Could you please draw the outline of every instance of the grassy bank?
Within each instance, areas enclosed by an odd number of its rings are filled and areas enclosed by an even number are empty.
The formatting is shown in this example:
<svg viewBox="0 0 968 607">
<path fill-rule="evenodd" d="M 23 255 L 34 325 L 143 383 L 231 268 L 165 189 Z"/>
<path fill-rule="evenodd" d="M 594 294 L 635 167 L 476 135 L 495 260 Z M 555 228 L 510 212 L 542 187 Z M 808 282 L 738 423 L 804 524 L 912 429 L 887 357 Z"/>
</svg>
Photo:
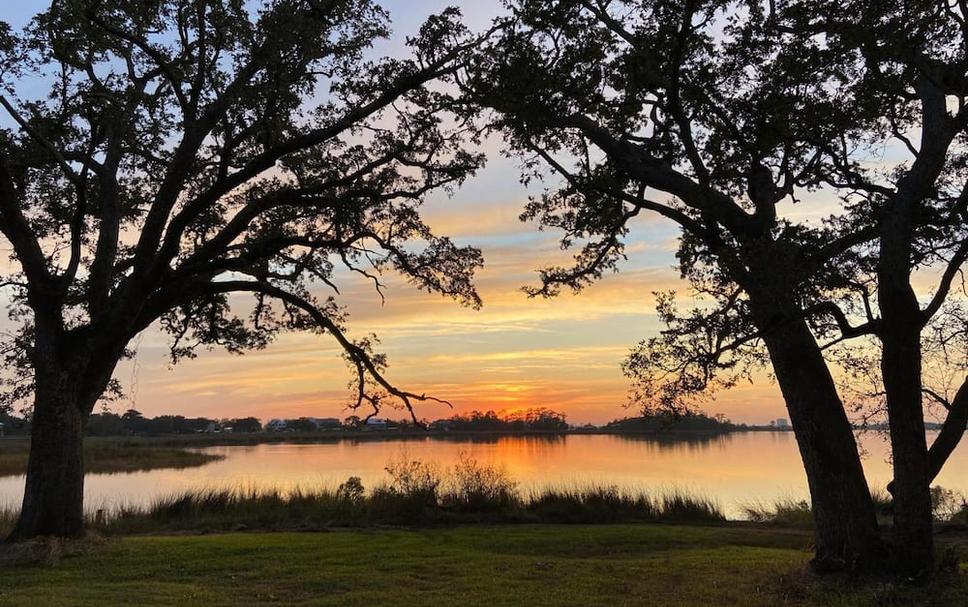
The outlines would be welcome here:
<svg viewBox="0 0 968 607">
<path fill-rule="evenodd" d="M 463 524 L 528 523 L 561 524 L 643 522 L 667 522 L 722 523 L 726 519 L 715 503 L 701 498 L 674 492 L 652 497 L 641 494 L 625 494 L 613 488 L 592 488 L 542 491 L 526 497 L 510 496 L 492 500 L 475 496 L 469 499 L 454 493 L 444 492 L 434 496 L 416 492 L 404 492 L 384 485 L 366 496 L 348 496 L 340 489 L 297 490 L 289 493 L 274 491 L 220 490 L 194 491 L 163 498 L 146 507 L 128 507 L 109 512 L 104 520 L 89 520 L 90 528 L 107 535 L 248 530 L 278 531 L 283 530 L 318 531 L 349 527 L 413 526 L 430 527 Z M 0 534 L 13 524 L 14 514 L 0 514 Z"/>
<path fill-rule="evenodd" d="M 606 486 L 551 488 L 523 492 L 504 470 L 464 456 L 451 467 L 441 469 L 432 463 L 400 457 L 387 464 L 389 480 L 368 489 L 354 476 L 338 486 L 291 490 L 239 488 L 193 490 L 160 498 L 146 506 L 118 506 L 101 511 L 88 522 L 90 528 L 109 535 L 183 531 L 267 530 L 322 530 L 340 527 L 407 526 L 433 526 L 472 523 L 553 523 L 684 522 L 717 523 L 727 520 L 719 505 L 710 499 L 675 490 L 652 495 Z M 15 512 L 0 512 L 0 534 L 13 525 Z"/>
<path fill-rule="evenodd" d="M 716 524 L 727 522 L 726 514 L 715 500 L 682 490 L 670 489 L 654 493 L 597 485 L 537 488 L 524 491 L 503 469 L 463 455 L 451 466 L 442 468 L 434 463 L 402 456 L 390 461 L 386 468 L 388 479 L 366 488 L 359 477 L 351 477 L 338 486 L 322 485 L 290 489 L 245 487 L 207 488 L 160 496 L 147 505 L 114 504 L 97 511 L 88 521 L 88 527 L 104 535 L 183 532 L 321 530 L 349 527 L 403 526 L 418 527 L 481 523 L 606 524 L 648 522 Z M 780 499 L 773 503 L 751 504 L 744 509 L 747 521 L 776 527 L 812 529 L 813 521 L 808 502 Z M 968 504 L 962 495 L 934 487 L 936 522 L 950 528 L 968 526 Z M 875 499 L 882 525 L 889 526 L 891 503 L 886 494 L 877 493 Z M 16 511 L 0 509 L 0 536 L 10 530 L 16 518 Z"/>
<path fill-rule="evenodd" d="M 616 605 L 684 606 L 695 605 L 803 606 L 930 605 L 938 607 L 968 604 L 968 590 L 964 572 L 943 574 L 931 588 L 918 588 L 872 580 L 847 584 L 836 578 L 819 579 L 806 572 L 810 537 L 805 532 L 746 528 L 644 524 L 599 526 L 481 526 L 417 531 L 379 530 L 320 533 L 251 533 L 197 536 L 130 537 L 104 542 L 79 555 L 62 557 L 54 566 L 0 566 L 0 604 L 7 605 L 305 605 L 510 605 Z"/>
<path fill-rule="evenodd" d="M 88 472 L 103 473 L 129 472 L 165 468 L 178 469 L 199 466 L 222 458 L 222 456 L 192 451 L 184 448 L 119 439 L 88 439 L 85 444 L 85 466 Z M 20 475 L 26 473 L 30 442 L 25 439 L 9 439 L 0 441 L 0 476 Z"/>
</svg>

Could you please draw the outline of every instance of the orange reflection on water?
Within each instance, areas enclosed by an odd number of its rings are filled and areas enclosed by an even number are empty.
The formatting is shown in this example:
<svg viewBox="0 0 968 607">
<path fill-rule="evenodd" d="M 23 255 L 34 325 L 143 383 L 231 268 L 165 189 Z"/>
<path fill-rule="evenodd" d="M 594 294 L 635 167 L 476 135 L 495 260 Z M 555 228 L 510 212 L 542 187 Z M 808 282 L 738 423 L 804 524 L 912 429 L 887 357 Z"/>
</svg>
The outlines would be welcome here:
<svg viewBox="0 0 968 607">
<path fill-rule="evenodd" d="M 729 516 L 739 516 L 743 505 L 780 498 L 806 498 L 805 478 L 794 438 L 790 433 L 759 432 L 687 439 L 598 435 L 427 438 L 391 440 L 346 440 L 317 444 L 269 444 L 210 448 L 205 450 L 225 455 L 223 460 L 197 468 L 108 475 L 96 474 L 86 477 L 88 508 L 147 503 L 158 497 L 191 489 L 235 487 L 290 490 L 296 487 L 335 486 L 350 476 L 359 476 L 368 488 L 388 480 L 384 467 L 395 458 L 406 457 L 435 463 L 442 470 L 452 465 L 463 454 L 485 463 L 503 467 L 525 492 L 551 486 L 612 485 L 632 491 L 659 493 L 676 488 L 712 498 L 725 508 Z M 870 435 L 859 438 L 868 455 L 864 463 L 871 487 L 883 488 L 891 476 L 884 439 Z M 940 485 L 968 493 L 968 448 L 958 448 L 937 481 Z M 0 504 L 18 504 L 22 493 L 23 477 L 0 478 Z"/>
</svg>

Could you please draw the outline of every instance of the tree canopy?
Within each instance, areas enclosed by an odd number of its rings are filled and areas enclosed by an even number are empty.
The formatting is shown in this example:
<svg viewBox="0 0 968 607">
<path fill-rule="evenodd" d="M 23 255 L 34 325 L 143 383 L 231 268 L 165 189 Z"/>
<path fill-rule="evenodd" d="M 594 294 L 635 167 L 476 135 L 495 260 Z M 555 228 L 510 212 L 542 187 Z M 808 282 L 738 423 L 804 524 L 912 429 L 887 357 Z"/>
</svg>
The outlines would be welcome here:
<svg viewBox="0 0 968 607">
<path fill-rule="evenodd" d="M 434 234 L 418 214 L 426 193 L 459 185 L 484 159 L 464 148 L 474 126 L 449 115 L 454 101 L 444 90 L 473 40 L 454 9 L 430 17 L 408 44 L 407 57 L 372 58 L 372 43 L 389 35 L 388 13 L 371 0 L 55 0 L 20 32 L 0 24 L 0 105 L 10 119 L 0 131 L 0 231 L 12 247 L 12 270 L 2 283 L 11 296 L 10 312 L 19 327 L 4 348 L 8 403 L 30 399 L 32 440 L 22 511 L 12 538 L 83 533 L 83 432 L 96 402 L 117 386 L 111 378 L 131 339 L 155 323 L 172 335 L 171 360 L 193 357 L 199 347 L 221 347 L 236 353 L 265 346 L 282 330 L 309 330 L 334 338 L 354 373 L 350 406 L 374 415 L 390 400 L 412 411 L 413 401 L 437 398 L 395 387 L 384 375 L 386 361 L 371 337 L 349 337 L 345 313 L 336 298 L 346 273 L 362 274 L 382 293 L 381 272 L 398 271 L 415 286 L 475 307 L 481 303 L 470 279 L 482 262 L 479 251 Z"/>
<path fill-rule="evenodd" d="M 425 84 L 447 80 L 468 37 L 453 10 L 432 18 L 409 43 L 411 58 L 369 58 L 372 43 L 390 32 L 387 12 L 369 0 L 274 0 L 254 6 L 237 1 L 124 1 L 56 0 L 22 32 L 0 31 L 0 103 L 11 119 L 0 134 L 0 229 L 13 247 L 14 269 L 3 282 L 14 303 L 12 314 L 23 326 L 6 350 L 13 398 L 24 399 L 34 385 L 31 360 L 43 335 L 97 358 L 118 359 L 129 339 L 155 322 L 172 335 L 172 360 L 193 356 L 197 347 L 222 347 L 234 353 L 265 346 L 280 329 L 306 329 L 329 333 L 337 339 L 358 376 L 355 404 L 378 401 L 380 391 L 407 400 L 420 396 L 397 389 L 382 377 L 384 359 L 372 351 L 372 340 L 346 337 L 345 316 L 335 298 L 313 296 L 325 284 L 337 295 L 341 269 L 363 274 L 380 289 L 379 272 L 396 269 L 416 286 L 476 307 L 480 302 L 470 280 L 481 260 L 479 252 L 432 233 L 417 212 L 425 193 L 458 184 L 483 161 L 462 147 L 466 126 L 446 119 L 450 98 Z M 84 378 L 93 393 L 109 378 L 114 365 Z M 43 92 L 23 85 L 27 78 L 50 85 Z"/>
<path fill-rule="evenodd" d="M 642 405 L 675 408 L 716 386 L 730 386 L 767 361 L 741 282 L 758 271 L 748 262 L 764 237 L 777 242 L 775 266 L 785 271 L 775 279 L 797 297 L 802 313 L 827 350 L 847 340 L 876 335 L 878 228 L 881 210 L 922 153 L 912 141 L 923 122 L 922 100 L 915 91 L 919 59 L 938 72 L 952 117 L 944 138 L 929 142 L 949 155 L 926 185 L 911 255 L 911 269 L 923 271 L 923 322 L 935 336 L 934 350 L 946 349 L 955 368 L 964 368 L 962 289 L 952 292 L 967 254 L 963 82 L 955 78 L 962 52 L 963 20 L 956 9 L 934 14 L 932 1 L 902 9 L 886 3 L 840 3 L 836 11 L 826 2 L 749 3 L 735 2 L 511 2 L 513 13 L 495 44 L 477 55 L 478 72 L 465 84 L 471 98 L 494 111 L 494 123 L 527 161 L 525 178 L 563 182 L 531 200 L 522 218 L 563 231 L 562 248 L 577 249 L 573 266 L 545 268 L 533 295 L 554 295 L 562 288 L 581 290 L 620 264 L 630 223 L 641 214 L 655 213 L 683 228 L 677 256 L 679 270 L 703 305 L 693 310 L 680 310 L 673 294 L 658 293 L 658 313 L 668 329 L 635 349 L 625 368 L 641 382 Z"/>
<path fill-rule="evenodd" d="M 837 564 L 867 562 L 879 549 L 870 497 L 831 364 L 858 370 L 858 352 L 872 353 L 866 368 L 881 379 L 899 480 L 895 522 L 899 560 L 916 569 L 930 552 L 929 474 L 941 449 L 929 456 L 924 442 L 923 407 L 938 392 L 922 381 L 923 332 L 959 385 L 965 382 L 965 288 L 953 289 L 968 255 L 965 156 L 968 49 L 965 7 L 925 0 L 913 2 L 736 1 L 513 0 L 502 32 L 475 54 L 475 70 L 462 84 L 469 100 L 489 116 L 525 164 L 524 181 L 550 177 L 552 185 L 531 201 L 522 217 L 562 231 L 561 248 L 577 249 L 572 266 L 546 268 L 532 294 L 552 296 L 564 288 L 580 290 L 620 264 L 630 223 L 641 214 L 655 214 L 681 227 L 677 266 L 701 304 L 694 310 L 680 310 L 673 294 L 659 294 L 658 313 L 668 328 L 634 349 L 624 368 L 636 385 L 634 395 L 645 409 L 683 410 L 717 387 L 730 387 L 768 362 L 784 395 L 807 471 L 819 535 L 818 560 Z M 968 401 L 941 395 L 960 437 Z"/>
</svg>

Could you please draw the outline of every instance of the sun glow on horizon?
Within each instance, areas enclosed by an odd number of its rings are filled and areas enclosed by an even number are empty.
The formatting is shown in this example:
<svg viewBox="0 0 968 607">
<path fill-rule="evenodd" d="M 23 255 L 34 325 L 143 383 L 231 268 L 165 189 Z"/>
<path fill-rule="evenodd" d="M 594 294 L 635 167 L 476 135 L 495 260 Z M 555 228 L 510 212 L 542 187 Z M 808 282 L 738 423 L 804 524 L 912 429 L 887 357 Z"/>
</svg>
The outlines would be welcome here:
<svg viewBox="0 0 968 607">
<path fill-rule="evenodd" d="M 348 335 L 357 338 L 374 332 L 381 340 L 378 350 L 388 355 L 387 377 L 400 387 L 452 401 L 454 407 L 427 402 L 417 404 L 417 417 L 435 419 L 476 410 L 518 411 L 542 406 L 566 413 L 570 423 L 601 423 L 636 413 L 626 408 L 628 384 L 619 367 L 632 345 L 658 331 L 654 292 L 678 289 L 689 306 L 687 287 L 674 268 L 677 231 L 670 223 L 653 216 L 637 218 L 626 240 L 626 258 L 617 274 L 607 276 L 578 295 L 565 293 L 554 299 L 528 298 L 520 287 L 537 283 L 537 270 L 548 265 L 569 263 L 573 252 L 561 250 L 556 232 L 543 232 L 517 219 L 529 196 L 541 193 L 542 183 L 526 187 L 520 183 L 520 161 L 504 156 L 505 143 L 491 138 L 481 145 L 489 164 L 451 194 L 436 193 L 426 201 L 422 213 L 435 233 L 451 237 L 457 244 L 481 247 L 486 264 L 475 280 L 485 305 L 481 311 L 464 308 L 450 300 L 420 292 L 392 275 L 382 277 L 387 298 L 384 303 L 366 278 L 340 275 L 341 293 L 335 294 L 323 284 L 314 286 L 318 297 L 336 296 L 348 313 Z M 326 335 L 285 334 L 265 349 L 235 356 L 216 349 L 170 369 L 167 359 L 167 338 L 152 327 L 137 344 L 138 356 L 120 366 L 115 376 L 127 389 L 128 397 L 109 406 L 115 409 L 137 408 L 146 415 L 175 414 L 217 417 L 347 417 L 351 374 L 341 359 L 339 347 Z M 766 380 L 717 395 L 708 412 L 722 412 L 735 420 L 760 423 L 785 414 L 778 391 Z M 386 3 L 394 24 L 394 36 L 373 51 L 381 54 L 402 51 L 404 38 L 415 31 L 430 14 L 452 3 L 442 0 L 414 4 L 393 0 Z M 500 3 L 463 3 L 469 27 L 487 24 Z M 387 415 L 403 415 L 403 411 L 387 410 Z"/>
</svg>

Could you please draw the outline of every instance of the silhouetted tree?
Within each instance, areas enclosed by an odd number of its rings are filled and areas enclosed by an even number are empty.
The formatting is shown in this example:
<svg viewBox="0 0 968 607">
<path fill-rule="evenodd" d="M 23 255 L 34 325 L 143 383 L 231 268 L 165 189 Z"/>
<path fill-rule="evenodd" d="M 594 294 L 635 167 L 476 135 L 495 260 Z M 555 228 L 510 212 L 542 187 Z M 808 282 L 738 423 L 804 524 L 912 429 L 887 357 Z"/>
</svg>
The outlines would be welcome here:
<svg viewBox="0 0 968 607">
<path fill-rule="evenodd" d="M 493 411 L 481 412 L 476 410 L 466 414 L 458 414 L 445 419 L 435 421 L 431 427 L 457 431 L 477 431 L 498 432 L 535 430 L 550 431 L 560 431 L 569 429 L 565 414 L 542 407 L 537 407 L 502 413 Z"/>
<path fill-rule="evenodd" d="M 233 432 L 248 433 L 262 432 L 262 424 L 257 418 L 251 417 L 247 417 L 245 418 L 241 418 L 233 419 L 229 422 L 233 429 Z"/>
<path fill-rule="evenodd" d="M 287 420 L 287 427 L 298 432 L 314 432 L 320 429 L 317 424 L 313 419 L 305 417 L 301 417 L 296 419 Z"/>
<path fill-rule="evenodd" d="M 308 330 L 331 335 L 340 345 L 355 375 L 354 406 L 396 397 L 406 406 L 429 397 L 398 389 L 384 377 L 385 358 L 374 352 L 372 339 L 352 340 L 344 331 L 345 315 L 332 297 L 318 301 L 311 293 L 314 284 L 336 288 L 337 265 L 366 276 L 380 289 L 379 272 L 394 268 L 419 288 L 478 305 L 470 278 L 480 263 L 479 252 L 434 235 L 417 214 L 425 193 L 457 184 L 480 164 L 480 159 L 459 149 L 464 124 L 443 119 L 451 100 L 425 84 L 450 77 L 464 34 L 451 11 L 430 19 L 409 43 L 413 58 L 370 61 L 363 56 L 374 40 L 388 35 L 387 13 L 370 0 L 148 0 L 56 0 L 20 33 L 0 25 L 1 104 L 13 127 L 0 130 L 0 231 L 12 248 L 19 270 L 4 280 L 21 330 L 6 350 L 13 398 L 33 398 L 33 437 L 21 515 L 12 537 L 79 534 L 83 527 L 83 469 L 81 443 L 85 423 L 133 337 L 155 323 L 173 335 L 172 360 L 194 356 L 198 347 L 222 347 L 233 353 L 263 347 L 281 330 Z M 241 305 L 249 315 L 232 313 Z"/>
<path fill-rule="evenodd" d="M 641 417 L 627 418 L 612 421 L 605 425 L 606 430 L 617 432 L 631 432 L 660 433 L 670 430 L 703 433 L 721 433 L 728 432 L 737 428 L 722 414 L 717 414 L 714 419 L 700 412 L 688 412 L 684 413 L 659 411 L 650 413 Z M 771 420 L 771 426 L 775 425 L 775 420 Z"/>
<path fill-rule="evenodd" d="M 121 415 L 121 422 L 124 433 L 129 434 L 142 434 L 146 431 L 148 423 L 141 412 L 134 409 L 129 409 Z"/>
<path fill-rule="evenodd" d="M 966 168 L 968 125 L 968 52 L 968 8 L 962 3 L 849 1 L 838 2 L 793 1 L 777 15 L 778 28 L 803 40 L 821 35 L 829 39 L 826 55 L 833 64 L 857 71 L 843 79 L 841 86 L 862 103 L 870 116 L 869 131 L 851 140 L 851 146 L 873 149 L 888 142 L 903 147 L 905 158 L 886 170 L 871 170 L 843 154 L 830 180 L 864 200 L 874 212 L 873 222 L 877 232 L 877 255 L 870 261 L 878 313 L 868 313 L 863 326 L 849 328 L 850 336 L 869 334 L 878 342 L 880 375 L 890 432 L 895 480 L 891 483 L 897 555 L 900 565 L 914 575 L 929 571 L 933 554 L 930 484 L 964 432 L 968 416 L 968 385 L 964 338 L 968 320 L 960 304 L 951 304 L 951 289 L 968 257 L 968 179 Z M 951 348 L 959 371 L 961 387 L 952 400 L 935 398 L 949 409 L 944 428 L 929 452 L 925 438 L 924 405 L 932 393 L 923 375 L 924 351 L 932 337 L 924 335 L 927 328 Z M 914 282 L 916 272 L 926 269 L 938 271 L 930 278 L 931 290 L 921 296 L 927 302 L 922 308 Z"/>
<path fill-rule="evenodd" d="M 920 332 L 945 299 L 965 257 L 963 153 L 949 147 L 964 136 L 965 66 L 963 9 L 933 2 L 802 2 L 562 0 L 515 0 L 500 35 L 481 49 L 463 85 L 469 102 L 493 111 L 495 125 L 526 163 L 525 181 L 556 174 L 564 185 L 532 200 L 522 216 L 564 231 L 563 247 L 581 246 L 572 267 L 547 268 L 532 295 L 554 295 L 563 287 L 579 290 L 618 266 L 630 221 L 644 213 L 656 214 L 680 226 L 679 269 L 703 304 L 695 310 L 679 311 L 673 294 L 658 294 L 658 313 L 668 328 L 633 351 L 625 365 L 643 409 L 681 411 L 714 388 L 730 387 L 769 362 L 784 396 L 810 486 L 817 537 L 815 564 L 819 569 L 877 567 L 884 553 L 851 426 L 825 354 L 850 340 L 873 335 L 883 344 L 882 362 L 897 470 L 910 467 L 896 517 L 898 564 L 910 572 L 925 571 L 930 559 L 930 512 L 924 509 L 928 481 L 918 358 Z M 819 191 L 841 197 L 840 211 L 824 220 L 804 221 L 787 206 Z M 940 266 L 943 276 L 932 302 L 920 309 L 909 279 L 912 269 Z M 910 150 L 915 159 L 883 171 L 864 163 L 874 149 L 892 142 Z M 906 134 L 922 129 L 922 147 L 916 150 Z M 957 107 L 945 113 L 945 94 Z"/>
</svg>

